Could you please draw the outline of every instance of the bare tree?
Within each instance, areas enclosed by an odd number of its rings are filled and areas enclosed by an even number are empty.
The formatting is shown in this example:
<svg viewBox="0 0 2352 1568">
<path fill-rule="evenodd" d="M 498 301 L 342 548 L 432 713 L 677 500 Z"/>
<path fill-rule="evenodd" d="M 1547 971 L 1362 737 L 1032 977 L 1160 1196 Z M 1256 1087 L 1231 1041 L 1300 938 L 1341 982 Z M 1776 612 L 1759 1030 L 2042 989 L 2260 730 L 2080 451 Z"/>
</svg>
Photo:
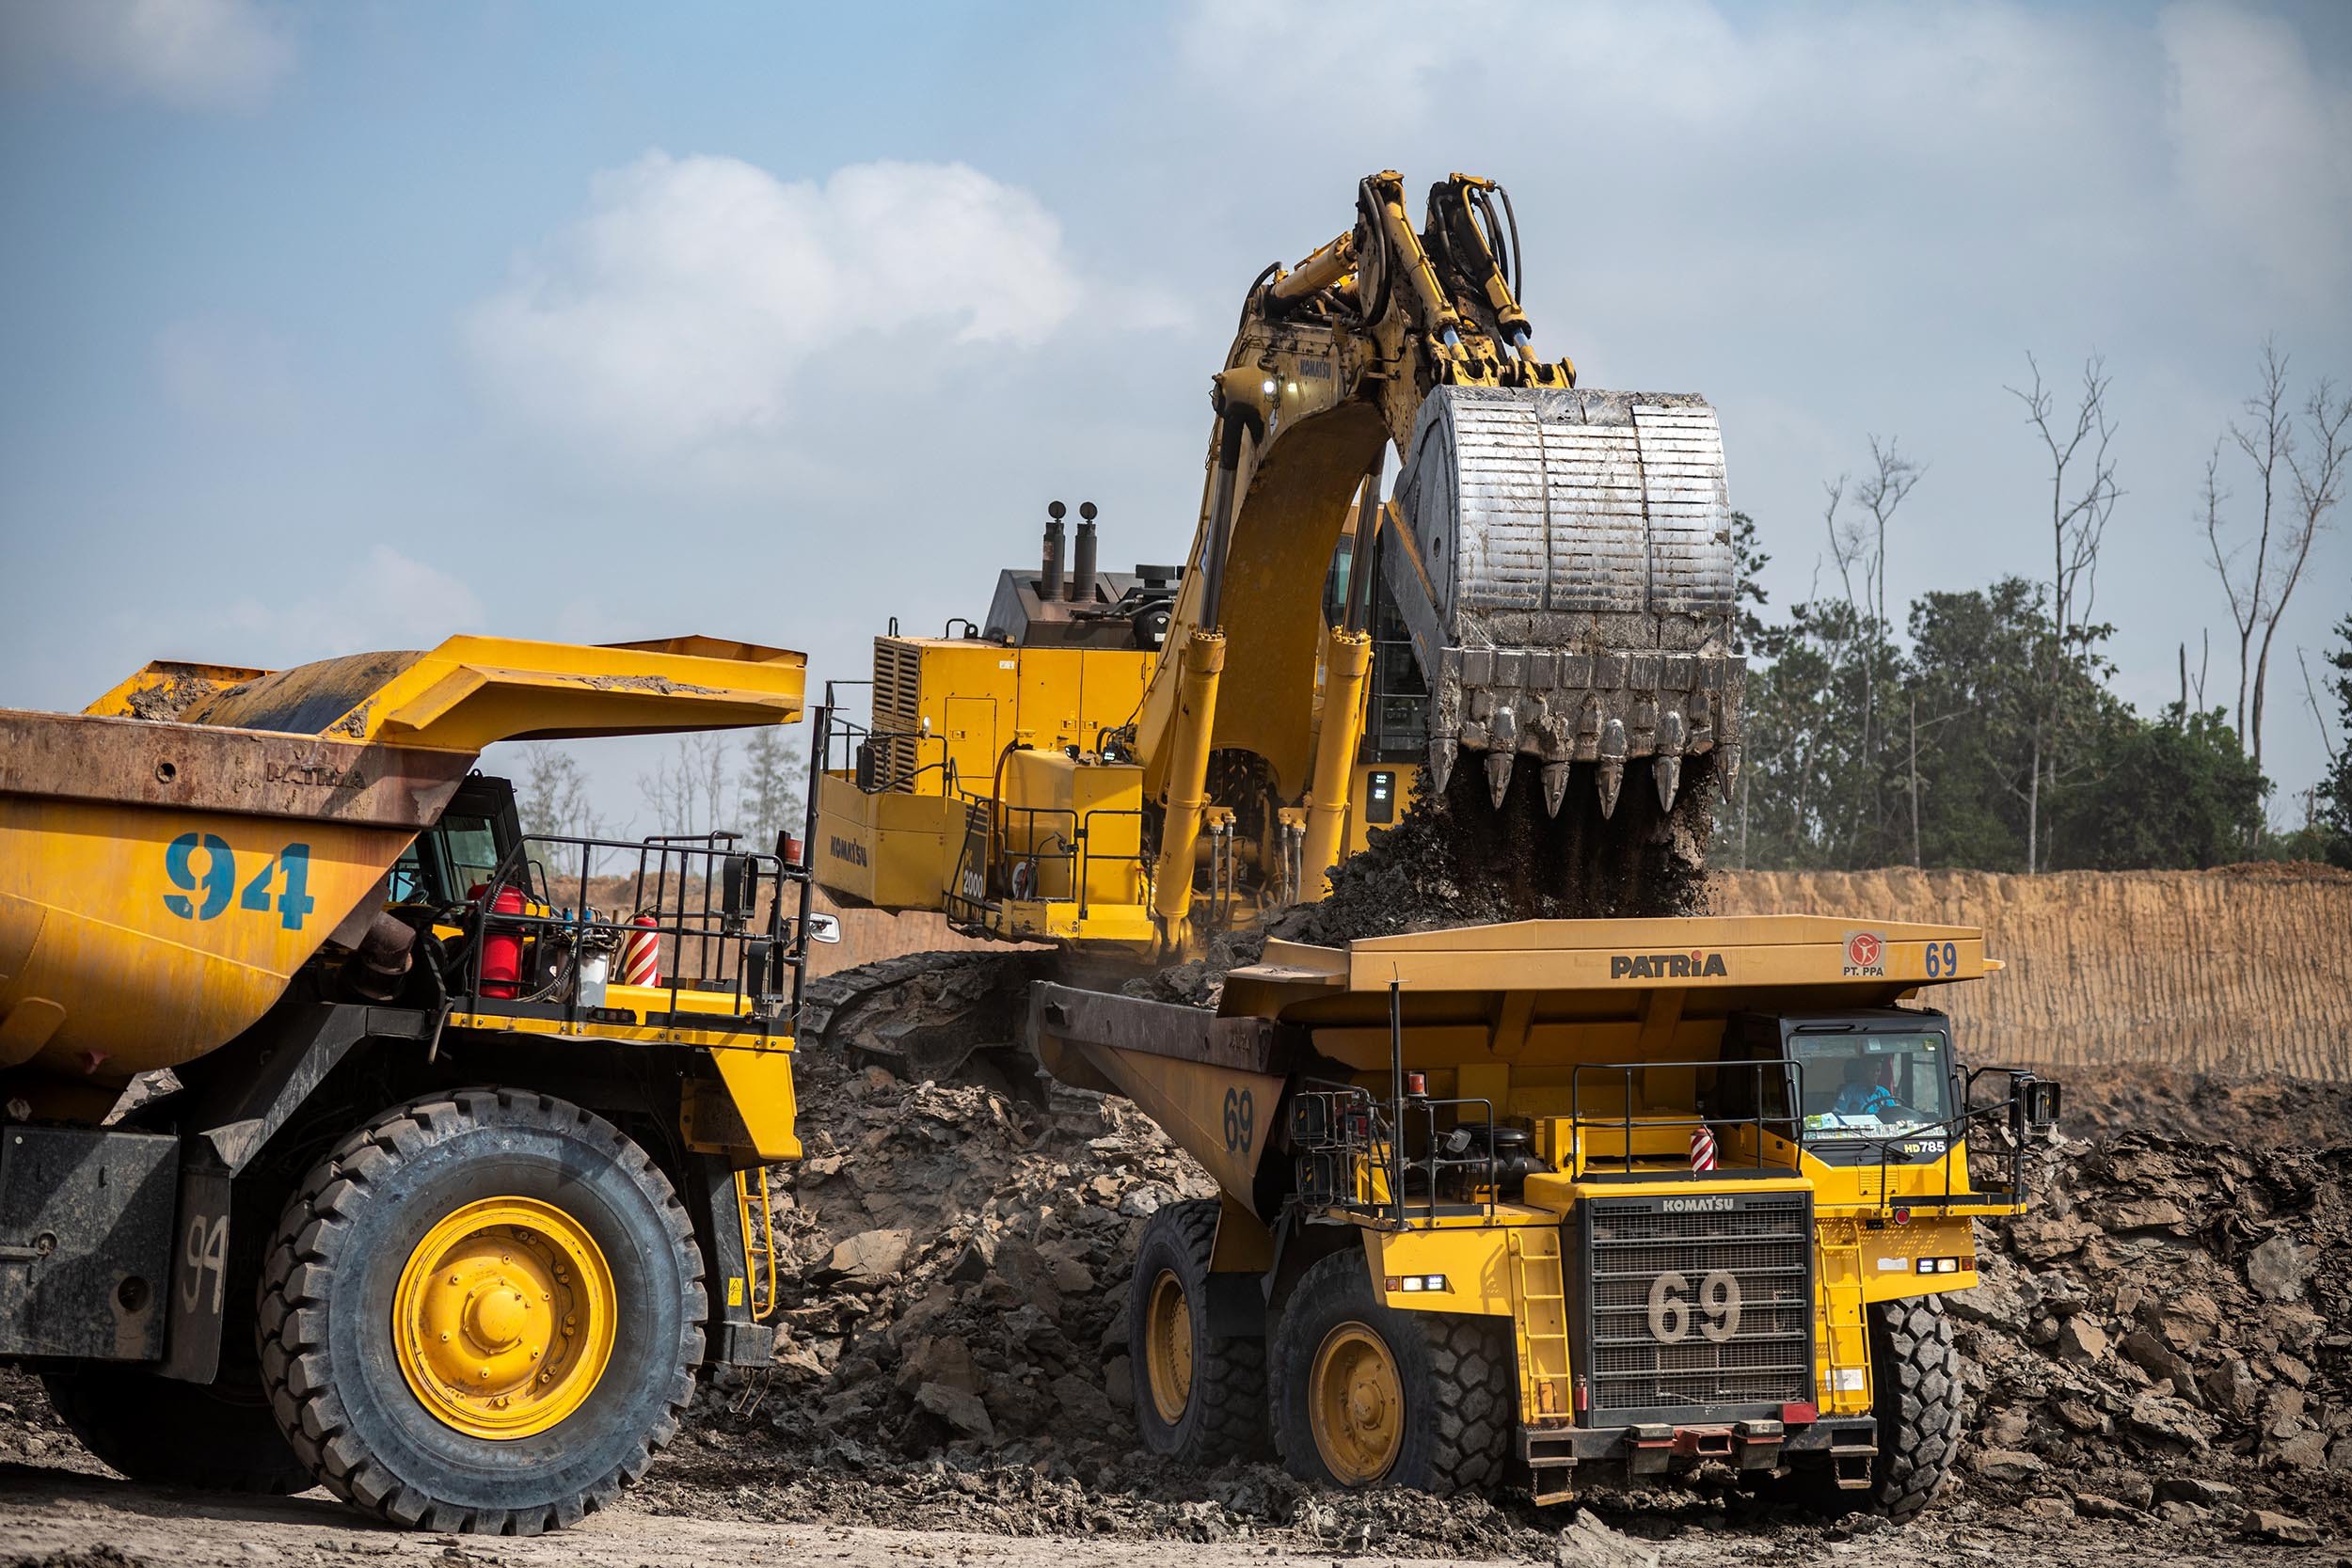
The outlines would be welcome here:
<svg viewBox="0 0 2352 1568">
<path fill-rule="evenodd" d="M 1873 765 L 1880 726 L 1874 702 L 1891 632 L 1886 601 L 1887 531 L 1895 515 L 1926 471 L 1926 466 L 1900 453 L 1899 436 L 1881 440 L 1874 433 L 1868 438 L 1871 468 L 1852 493 L 1863 513 L 1840 522 L 1837 515 L 1850 479 L 1846 474 L 1825 487 L 1828 498 L 1825 523 L 1849 605 L 1862 629 L 1858 640 L 1866 661 L 1860 752 L 1867 776 L 1873 831 L 1883 830 L 1885 820 L 1878 768 Z"/>
<path fill-rule="evenodd" d="M 602 834 L 604 823 L 591 804 L 586 775 L 574 755 L 551 743 L 535 742 L 526 745 L 526 768 L 517 799 L 517 812 L 523 831 L 529 836 L 596 837 Z"/>
<path fill-rule="evenodd" d="M 2084 362 L 2079 393 L 2072 415 L 2060 414 L 2056 390 L 2046 385 L 2035 356 L 2027 354 L 2031 386 L 2004 388 L 2026 408 L 2026 420 L 2046 451 L 2050 474 L 2049 515 L 2053 568 L 2051 601 L 2053 635 L 2037 673 L 2045 694 L 2030 730 L 2027 783 L 2026 790 L 2027 873 L 2037 871 L 2050 857 L 2041 832 L 2045 779 L 2055 788 L 2060 746 L 2057 731 L 2066 689 L 2061 675 L 2073 649 L 2090 647 L 2094 635 L 2090 623 L 2099 555 L 2107 525 L 2121 494 L 2109 451 L 2115 430 L 2107 413 L 2108 378 L 2101 356 L 2094 352 Z"/>
<path fill-rule="evenodd" d="M 2297 662 L 2301 671 L 2306 700 L 2313 718 L 2328 763 L 2332 766 L 2340 753 L 2338 744 L 2330 734 L 2327 719 L 2320 704 L 2309 671 L 2306 651 L 2298 646 L 2296 650 Z"/>
<path fill-rule="evenodd" d="M 726 826 L 728 783 L 726 737 L 714 732 L 680 736 L 674 752 L 638 779 L 641 797 L 655 816 L 655 832 L 673 835 L 697 835 L 721 831 Z"/>
<path fill-rule="evenodd" d="M 2278 351 L 2275 340 L 2265 343 L 2260 388 L 2245 404 L 2246 423 L 2232 422 L 2209 457 L 2200 501 L 2211 560 L 2224 589 L 2240 643 L 2236 733 L 2259 769 L 2261 764 L 2267 667 L 2277 629 L 2306 564 L 2315 538 L 2343 497 L 2347 459 L 2352 457 L 2352 394 L 2339 395 L 2332 381 L 2322 378 L 2302 407 L 2305 447 L 2299 451 L 2289 390 L 2288 357 Z M 2223 514 L 2232 495 L 2219 483 L 2224 444 L 2237 447 L 2261 484 L 2259 509 L 2250 525 L 2251 538 L 2225 544 L 2225 535 L 2240 531 Z"/>
</svg>

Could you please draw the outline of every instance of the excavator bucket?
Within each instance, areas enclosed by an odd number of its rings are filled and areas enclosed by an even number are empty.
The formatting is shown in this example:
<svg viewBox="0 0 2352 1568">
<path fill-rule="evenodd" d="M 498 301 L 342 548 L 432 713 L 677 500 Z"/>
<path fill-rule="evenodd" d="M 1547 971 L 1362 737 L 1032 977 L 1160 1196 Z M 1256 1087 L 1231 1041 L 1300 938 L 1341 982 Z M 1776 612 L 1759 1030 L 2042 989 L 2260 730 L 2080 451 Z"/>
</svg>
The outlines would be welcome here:
<svg viewBox="0 0 2352 1568">
<path fill-rule="evenodd" d="M 1724 465 L 1715 410 L 1697 395 L 1443 385 L 1422 402 L 1395 495 L 1403 521 L 1383 567 L 1433 695 L 1429 726 L 1432 784 L 1442 792 L 1463 752 L 1478 754 L 1498 807 L 1522 757 L 1540 768 L 1548 811 L 1557 815 L 1574 764 L 1590 764 L 1604 816 L 1614 811 L 1629 764 L 1645 758 L 1662 810 L 1673 809 L 1685 759 L 1718 752 L 1726 776 L 1734 765 L 1744 666 L 1733 650 L 1734 565 Z"/>
</svg>

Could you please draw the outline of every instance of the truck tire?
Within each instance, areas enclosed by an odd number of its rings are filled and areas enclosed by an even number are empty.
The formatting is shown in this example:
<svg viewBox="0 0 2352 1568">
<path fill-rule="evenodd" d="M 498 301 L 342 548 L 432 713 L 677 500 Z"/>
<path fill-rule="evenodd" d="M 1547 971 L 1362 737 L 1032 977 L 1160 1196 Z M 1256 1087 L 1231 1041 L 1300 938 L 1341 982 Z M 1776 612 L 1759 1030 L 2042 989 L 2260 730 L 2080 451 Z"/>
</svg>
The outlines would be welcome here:
<svg viewBox="0 0 2352 1568">
<path fill-rule="evenodd" d="M 41 1378 L 56 1414 L 92 1454 L 132 1481 L 237 1495 L 293 1495 L 314 1485 L 310 1472 L 287 1443 L 258 1384 L 228 1379 L 208 1387 L 161 1376 L 142 1366 L 92 1364 L 70 1371 L 44 1373 Z"/>
<path fill-rule="evenodd" d="M 702 1354 L 706 1305 L 700 1253 L 686 1211 L 644 1151 L 604 1119 L 554 1097 L 482 1087 L 425 1098 L 388 1111 L 350 1135 L 310 1174 L 283 1214 L 263 1275 L 259 1320 L 262 1370 L 278 1426 L 316 1481 L 354 1505 L 406 1528 L 527 1535 L 571 1524 L 612 1499 L 676 1433 Z"/>
<path fill-rule="evenodd" d="M 1287 1468 L 1309 1481 L 1345 1486 L 1395 1485 L 1440 1494 L 1492 1492 L 1504 1478 L 1516 1419 L 1516 1368 L 1507 1319 L 1391 1309 L 1375 1300 L 1362 1249 L 1351 1246 L 1311 1266 L 1282 1311 L 1273 1340 L 1275 1431 Z"/>
<path fill-rule="evenodd" d="M 1210 1265 L 1221 1207 L 1217 1199 L 1168 1203 L 1154 1212 L 1140 1238 L 1129 1289 L 1129 1340 L 1137 1432 L 1147 1451 L 1189 1465 L 1210 1468 L 1230 1459 L 1263 1456 L 1268 1448 L 1264 1338 L 1211 1334 L 1207 1304 Z"/>
<path fill-rule="evenodd" d="M 1931 1296 L 1874 1304 L 1867 1309 L 1878 1449 L 1867 1487 L 1839 1488 L 1826 1462 L 1793 1473 L 1784 1480 L 1782 1496 L 1808 1513 L 1831 1519 L 1857 1513 L 1878 1513 L 1899 1521 L 1914 1517 L 1934 1500 L 1956 1457 L 1962 1418 L 1960 1360 L 1940 1297 Z"/>
<path fill-rule="evenodd" d="M 1869 1321 L 1875 1409 L 1880 1447 L 1870 1489 L 1848 1495 L 1893 1519 L 1907 1520 L 1924 1510 L 1941 1488 L 1957 1453 L 1962 1422 L 1960 1358 L 1940 1296 L 1928 1296 L 1875 1304 Z"/>
</svg>

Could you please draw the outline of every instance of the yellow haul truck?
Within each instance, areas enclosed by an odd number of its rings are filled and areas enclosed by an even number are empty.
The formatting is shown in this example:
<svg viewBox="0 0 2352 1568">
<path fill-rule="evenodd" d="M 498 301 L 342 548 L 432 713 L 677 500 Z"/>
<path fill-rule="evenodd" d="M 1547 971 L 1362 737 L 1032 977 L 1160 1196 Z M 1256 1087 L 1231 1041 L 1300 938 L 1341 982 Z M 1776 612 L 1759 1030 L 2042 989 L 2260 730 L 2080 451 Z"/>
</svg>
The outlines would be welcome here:
<svg viewBox="0 0 2352 1568">
<path fill-rule="evenodd" d="M 358 1506 L 411 1528 L 534 1533 L 602 1505 L 674 1434 L 701 1365 L 767 1362 L 774 1269 L 757 1167 L 796 1154 L 789 1018 L 808 918 L 801 867 L 720 836 L 634 844 L 523 836 L 511 785 L 469 769 L 491 741 L 788 723 L 803 709 L 802 655 L 700 637 L 598 648 L 461 636 L 428 651 L 356 656 L 278 672 L 152 663 L 80 715 L 0 710 L 0 1359 L 39 1371 L 60 1416 L 102 1460 L 135 1479 L 224 1490 L 294 1492 L 320 1483 Z"/>
<path fill-rule="evenodd" d="M 1269 941 L 1260 963 L 1230 973 L 1216 1012 L 1059 986 L 1034 987 L 1029 1030 L 1041 1061 L 1066 1084 L 1128 1095 L 1201 1161 L 1222 1196 L 1160 1208 L 1140 1238 L 1128 1305 L 1138 1429 L 1152 1452 L 1209 1465 L 1275 1443 L 1291 1469 L 1314 1481 L 1468 1491 L 1519 1479 L 1542 1501 L 1714 1461 L 1820 1504 L 1912 1514 L 1931 1499 L 1955 1455 L 1962 1393 L 1942 1293 L 1977 1283 L 1971 1216 L 2022 1211 L 2025 1142 L 2056 1122 L 2058 1086 L 2020 1069 L 1964 1068 L 1947 1015 L 1898 1002 L 1998 967 L 1971 928 L 1774 916 L 1520 923 L 1357 941 L 1344 950 Z M 1996 1156 L 1970 1166 L 1971 1137 Z"/>
</svg>

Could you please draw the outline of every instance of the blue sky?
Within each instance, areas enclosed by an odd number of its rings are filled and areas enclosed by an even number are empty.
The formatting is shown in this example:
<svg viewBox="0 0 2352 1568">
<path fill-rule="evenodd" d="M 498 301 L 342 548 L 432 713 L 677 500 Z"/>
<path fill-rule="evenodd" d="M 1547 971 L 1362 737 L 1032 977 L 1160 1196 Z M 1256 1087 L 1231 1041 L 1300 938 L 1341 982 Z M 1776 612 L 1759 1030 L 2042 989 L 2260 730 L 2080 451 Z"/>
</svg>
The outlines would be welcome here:
<svg viewBox="0 0 2352 1568">
<path fill-rule="evenodd" d="M 1343 228 L 1357 177 L 1391 166 L 1422 182 L 1460 167 L 1502 177 L 1517 197 L 1540 345 L 1575 356 L 1587 385 L 1705 391 L 1722 407 L 1734 500 L 1763 525 L 1776 605 L 1805 594 L 1824 547 L 1820 487 L 1889 435 L 1931 464 L 1890 545 L 1890 597 L 2043 569 L 2047 496 L 2010 397 L 2029 349 L 2061 381 L 2095 348 L 2112 372 L 2122 488 L 2098 591 L 2127 696 L 2153 706 L 2175 689 L 2175 644 L 2215 634 L 2209 694 L 2234 690 L 2234 642 L 2194 515 L 2204 460 L 2275 333 L 2296 384 L 2352 368 L 2352 9 L 2332 5 L 1573 7 L 1499 0 L 1449 13 L 1406 4 L 957 7 L 272 6 L 250 0 L 92 0 L 0 9 L 0 705 L 72 708 L 152 656 L 271 664 L 475 630 L 600 641 L 697 629 L 806 648 L 819 675 L 856 679 L 887 616 L 926 630 L 983 608 L 995 566 L 1024 561 L 1048 498 L 1102 505 L 1107 561 L 1180 559 L 1198 504 L 1208 385 L 1248 279 Z M 2322 756 L 2293 659 L 2352 605 L 2352 545 L 2342 519 L 2315 548 L 2274 653 L 2266 759 L 2284 794 L 2308 784 Z M 644 752 L 585 753 L 612 817 L 628 817 Z"/>
</svg>

